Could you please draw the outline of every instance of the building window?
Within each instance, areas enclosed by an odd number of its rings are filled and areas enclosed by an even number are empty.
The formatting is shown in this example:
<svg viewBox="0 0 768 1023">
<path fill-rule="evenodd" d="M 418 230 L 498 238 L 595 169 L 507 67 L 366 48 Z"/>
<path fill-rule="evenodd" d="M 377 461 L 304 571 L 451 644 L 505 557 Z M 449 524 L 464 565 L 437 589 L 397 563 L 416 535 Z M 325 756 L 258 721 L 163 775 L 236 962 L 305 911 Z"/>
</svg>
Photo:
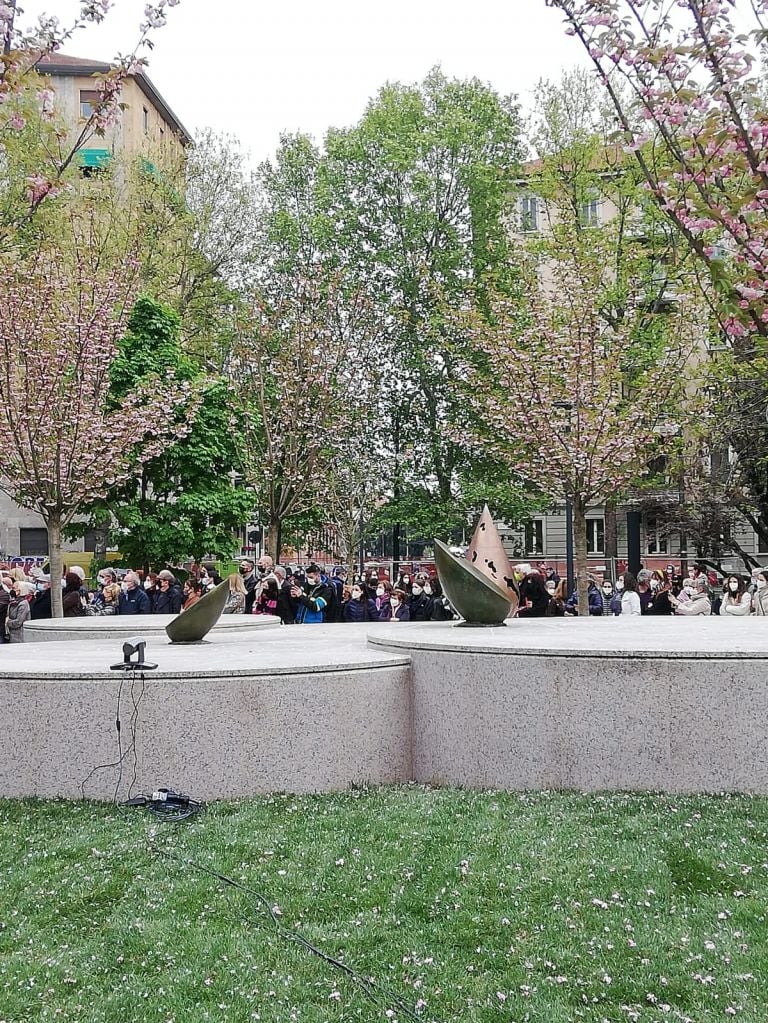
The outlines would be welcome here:
<svg viewBox="0 0 768 1023">
<path fill-rule="evenodd" d="M 598 226 L 600 222 L 600 199 L 594 198 L 582 203 L 579 208 L 579 223 L 584 227 L 589 227 Z"/>
<path fill-rule="evenodd" d="M 650 555 L 668 555 L 668 539 L 664 536 L 660 535 L 659 523 L 656 517 L 648 517 L 646 520 L 646 552 Z"/>
<path fill-rule="evenodd" d="M 90 118 L 101 101 L 100 94 L 94 90 L 80 90 L 79 96 L 80 106 L 80 117 L 86 120 Z"/>
<path fill-rule="evenodd" d="M 525 555 L 538 555 L 544 553 L 544 522 L 540 519 L 536 519 L 527 521 L 524 528 L 525 538 Z"/>
<path fill-rule="evenodd" d="M 147 108 L 143 106 L 143 131 L 145 135 L 149 134 L 149 112 Z"/>
<path fill-rule="evenodd" d="M 19 532 L 19 555 L 24 556 L 36 556 L 48 554 L 48 536 L 46 528 L 21 528 Z"/>
<path fill-rule="evenodd" d="M 603 517 L 587 519 L 586 525 L 587 533 L 587 553 L 592 555 L 603 554 L 605 546 L 605 522 Z"/>
<path fill-rule="evenodd" d="M 520 230 L 524 232 L 536 232 L 539 228 L 538 217 L 539 211 L 538 198 L 534 196 L 522 196 L 519 202 Z"/>
</svg>

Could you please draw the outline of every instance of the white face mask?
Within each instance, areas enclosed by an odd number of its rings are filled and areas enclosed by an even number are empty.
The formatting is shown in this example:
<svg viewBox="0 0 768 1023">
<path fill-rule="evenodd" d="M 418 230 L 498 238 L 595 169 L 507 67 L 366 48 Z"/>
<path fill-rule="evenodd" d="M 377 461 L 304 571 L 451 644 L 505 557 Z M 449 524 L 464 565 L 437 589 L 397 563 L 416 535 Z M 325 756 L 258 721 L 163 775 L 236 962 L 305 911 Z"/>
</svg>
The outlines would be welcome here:
<svg viewBox="0 0 768 1023">
<path fill-rule="evenodd" d="M 554 594 L 556 587 L 554 583 L 547 583 L 546 585 L 546 589 L 549 594 L 552 595 Z"/>
<path fill-rule="evenodd" d="M 608 595 L 612 592 L 612 586 L 610 585 L 604 585 L 602 588 L 604 593 Z"/>
<path fill-rule="evenodd" d="M 415 584 L 412 588 L 412 592 L 414 596 L 418 596 L 419 595 L 423 592 L 421 587 L 416 585 Z"/>
<path fill-rule="evenodd" d="M 151 580 L 147 579 L 144 583 L 144 587 L 146 591 L 152 588 L 153 584 Z"/>
<path fill-rule="evenodd" d="M 694 589 L 692 585 L 690 584 L 686 584 L 683 589 L 688 595 L 692 594 Z"/>
<path fill-rule="evenodd" d="M 424 592 L 428 595 L 432 595 L 432 589 L 431 585 L 427 584 L 424 588 Z"/>
<path fill-rule="evenodd" d="M 738 583 L 734 582 L 730 582 L 732 583 L 729 583 L 729 590 L 733 593 L 737 592 L 738 590 Z"/>
<path fill-rule="evenodd" d="M 658 580 L 656 579 L 652 579 L 650 583 L 651 589 L 653 590 L 657 590 L 660 584 Z"/>
<path fill-rule="evenodd" d="M 354 589 L 351 591 L 351 595 L 352 599 L 356 599 L 356 600 L 360 599 L 361 595 L 362 595 L 360 590 L 358 589 Z"/>
<path fill-rule="evenodd" d="M 756 584 L 757 588 L 761 590 L 765 588 L 768 584 L 764 579 L 760 578 L 759 577 Z"/>
<path fill-rule="evenodd" d="M 616 585 L 616 589 L 620 591 L 624 590 L 624 582 L 622 579 L 618 579 Z"/>
<path fill-rule="evenodd" d="M 376 594 L 380 597 L 384 595 L 385 591 L 384 587 L 382 586 L 378 586 L 376 590 Z"/>
</svg>

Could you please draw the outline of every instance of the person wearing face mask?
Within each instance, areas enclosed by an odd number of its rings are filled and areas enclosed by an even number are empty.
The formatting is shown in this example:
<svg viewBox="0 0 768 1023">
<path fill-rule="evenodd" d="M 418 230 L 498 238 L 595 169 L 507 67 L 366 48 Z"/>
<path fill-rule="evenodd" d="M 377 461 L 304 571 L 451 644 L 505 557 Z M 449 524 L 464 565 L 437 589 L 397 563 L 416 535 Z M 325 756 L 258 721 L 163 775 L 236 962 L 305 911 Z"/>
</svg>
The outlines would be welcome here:
<svg viewBox="0 0 768 1023">
<path fill-rule="evenodd" d="M 768 616 L 768 571 L 764 570 L 760 570 L 754 577 L 755 589 L 752 595 L 752 609 L 755 615 L 764 616 Z"/>
<path fill-rule="evenodd" d="M 652 601 L 653 597 L 653 591 L 651 587 L 652 573 L 646 569 L 641 569 L 638 573 L 636 578 L 637 582 L 637 591 L 639 596 L 641 607 L 641 613 L 644 615 L 648 613 L 648 608 Z"/>
<path fill-rule="evenodd" d="M 29 598 L 18 591 L 15 585 L 10 592 L 10 599 L 6 622 L 6 627 L 9 643 L 23 642 L 23 625 L 30 617 L 30 605 Z"/>
<path fill-rule="evenodd" d="M 31 618 L 35 620 L 52 618 L 50 579 L 50 575 L 42 574 L 36 579 L 36 592 L 31 604 Z"/>
<path fill-rule="evenodd" d="M 693 579 L 692 592 L 688 600 L 684 601 L 680 598 L 670 595 L 670 601 L 675 609 L 675 614 L 683 616 L 711 615 L 711 606 L 707 589 L 707 580 L 705 576 L 700 575 Z"/>
<path fill-rule="evenodd" d="M 392 612 L 391 622 L 406 622 L 410 620 L 410 611 L 408 594 L 403 589 L 394 589 L 391 595 L 390 601 Z"/>
<path fill-rule="evenodd" d="M 432 598 L 424 590 L 425 581 L 418 576 L 414 581 L 411 590 L 411 594 L 409 602 L 409 620 L 413 622 L 424 622 L 431 620 L 432 608 Z"/>
<path fill-rule="evenodd" d="M 552 580 L 548 580 L 545 587 L 550 599 L 545 615 L 547 617 L 564 617 L 566 612 L 565 608 L 567 597 L 567 580 L 563 578 L 555 585 Z"/>
<path fill-rule="evenodd" d="M 246 591 L 245 605 L 244 614 L 252 614 L 255 601 L 257 597 L 257 578 L 255 572 L 255 565 L 254 561 L 248 558 L 241 558 L 239 566 L 239 573 L 243 580 Z"/>
<path fill-rule="evenodd" d="M 751 599 L 740 576 L 729 575 L 726 580 L 723 597 L 720 606 L 719 615 L 726 617 L 738 617 L 749 615 L 751 611 Z"/>
<path fill-rule="evenodd" d="M 612 582 L 608 579 L 604 579 L 601 585 L 601 598 L 603 606 L 603 615 L 610 615 L 614 614 L 613 605 L 614 590 Z"/>
<path fill-rule="evenodd" d="M 176 615 L 180 613 L 185 597 L 182 588 L 174 574 L 169 569 L 162 569 L 157 576 L 157 589 L 151 611 L 156 614 L 167 614 Z"/>
<path fill-rule="evenodd" d="M 396 589 L 398 589 L 410 594 L 411 590 L 411 576 L 408 571 L 401 572 L 396 585 Z"/>
<path fill-rule="evenodd" d="M 312 563 L 307 567 L 304 586 L 295 585 L 291 588 L 290 595 L 298 604 L 296 619 L 297 624 L 306 624 L 321 623 L 325 621 L 325 614 L 330 605 L 329 616 L 332 612 L 334 595 L 332 586 L 317 564 Z"/>
<path fill-rule="evenodd" d="M 376 599 L 369 596 L 363 583 L 357 582 L 352 585 L 349 600 L 345 602 L 342 608 L 342 621 L 349 623 L 369 622 L 378 620 L 378 612 L 376 606 Z"/>
<path fill-rule="evenodd" d="M 387 580 L 381 580 L 376 587 L 376 593 L 375 600 L 378 618 L 379 621 L 387 621 L 391 620 L 392 616 L 391 597 L 393 590 L 391 583 Z"/>
<path fill-rule="evenodd" d="M 646 613 L 649 615 L 660 616 L 668 616 L 674 614 L 674 609 L 670 601 L 670 595 L 672 591 L 671 583 L 664 573 L 655 570 L 651 579 L 651 583 L 652 599 L 648 606 Z"/>
</svg>

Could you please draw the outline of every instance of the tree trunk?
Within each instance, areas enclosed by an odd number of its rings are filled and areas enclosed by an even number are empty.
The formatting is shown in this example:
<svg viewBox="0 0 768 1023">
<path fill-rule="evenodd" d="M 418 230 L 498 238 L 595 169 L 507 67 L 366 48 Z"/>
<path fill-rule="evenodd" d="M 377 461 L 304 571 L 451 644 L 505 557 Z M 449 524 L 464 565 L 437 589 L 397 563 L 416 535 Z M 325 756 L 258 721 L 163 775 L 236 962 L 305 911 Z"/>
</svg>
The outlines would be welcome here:
<svg viewBox="0 0 768 1023">
<path fill-rule="evenodd" d="M 53 618 L 63 618 L 62 574 L 63 564 L 62 541 L 62 530 L 61 515 L 53 513 L 48 515 L 46 522 L 48 537 L 50 572 L 51 605 Z"/>
<path fill-rule="evenodd" d="M 604 511 L 605 529 L 605 547 L 606 577 L 615 583 L 616 575 L 616 566 L 618 558 L 618 540 L 617 507 L 615 500 L 605 501 Z"/>
<path fill-rule="evenodd" d="M 588 569 L 586 523 L 586 505 L 581 495 L 575 495 L 572 502 L 573 512 L 574 534 L 575 562 L 577 580 L 578 612 L 580 616 L 589 616 L 588 591 Z"/>
<path fill-rule="evenodd" d="M 269 523 L 264 543 L 265 551 L 263 552 L 272 557 L 275 564 L 279 564 L 279 560 L 281 541 L 281 526 L 279 520 L 271 520 Z"/>
</svg>

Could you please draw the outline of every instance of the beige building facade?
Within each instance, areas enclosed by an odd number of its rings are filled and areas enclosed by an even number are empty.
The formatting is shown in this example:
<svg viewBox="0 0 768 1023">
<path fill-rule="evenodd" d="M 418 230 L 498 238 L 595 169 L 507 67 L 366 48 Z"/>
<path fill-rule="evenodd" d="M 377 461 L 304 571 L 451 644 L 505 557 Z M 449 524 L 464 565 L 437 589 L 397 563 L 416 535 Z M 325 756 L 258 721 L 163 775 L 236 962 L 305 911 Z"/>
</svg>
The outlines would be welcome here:
<svg viewBox="0 0 768 1023">
<path fill-rule="evenodd" d="M 146 75 L 141 73 L 127 77 L 121 96 L 122 108 L 115 123 L 104 136 L 91 136 L 77 153 L 77 162 L 84 176 L 105 165 L 119 154 L 156 161 L 166 155 L 169 160 L 178 161 L 183 155 L 184 148 L 191 143 L 191 136 Z M 75 141 L 85 125 L 98 96 L 94 77 L 110 71 L 110 64 L 56 53 L 42 59 L 38 71 L 46 77 L 55 95 L 55 107 L 71 127 L 71 140 Z M 43 560 L 48 550 L 47 535 L 42 518 L 35 513 L 19 507 L 6 495 L 0 492 L 0 561 L 14 558 Z M 88 534 L 83 540 L 64 544 L 65 551 L 94 551 L 96 537 Z"/>
</svg>

